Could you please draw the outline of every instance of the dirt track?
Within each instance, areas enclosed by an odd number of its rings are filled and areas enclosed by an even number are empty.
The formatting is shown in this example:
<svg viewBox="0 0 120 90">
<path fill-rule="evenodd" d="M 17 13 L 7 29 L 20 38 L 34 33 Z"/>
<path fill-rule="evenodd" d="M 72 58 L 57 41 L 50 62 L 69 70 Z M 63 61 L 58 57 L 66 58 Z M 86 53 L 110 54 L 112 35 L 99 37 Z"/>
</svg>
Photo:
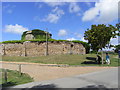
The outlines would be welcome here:
<svg viewBox="0 0 120 90">
<path fill-rule="evenodd" d="M 51 66 L 38 66 L 42 64 L 29 63 L 31 64 L 22 62 L 17 63 L 19 62 L 13 62 L 15 63 L 11 62 L 0 62 L 1 65 L 2 63 L 2 68 L 4 68 L 14 70 L 18 70 L 18 64 L 22 64 L 22 72 L 24 73 L 28 73 L 30 76 L 34 78 L 34 81 L 38 81 L 47 80 L 55 79 L 65 77 L 76 75 L 82 74 L 86 73 L 93 72 L 105 69 L 113 68 L 115 67 L 94 67 L 96 66 L 92 67 L 57 67 L 53 66 L 55 67 Z"/>
</svg>

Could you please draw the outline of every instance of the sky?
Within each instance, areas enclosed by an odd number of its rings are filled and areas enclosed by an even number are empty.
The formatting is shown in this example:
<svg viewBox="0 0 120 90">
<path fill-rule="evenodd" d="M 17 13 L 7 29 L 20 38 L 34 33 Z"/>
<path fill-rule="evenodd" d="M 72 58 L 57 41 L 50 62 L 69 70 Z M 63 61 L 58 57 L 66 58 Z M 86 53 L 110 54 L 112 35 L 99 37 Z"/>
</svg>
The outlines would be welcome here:
<svg viewBox="0 0 120 90">
<path fill-rule="evenodd" d="M 118 23 L 118 1 L 120 0 L 98 0 L 98 2 L 47 2 L 47 0 L 42 1 L 44 2 L 2 2 L 2 41 L 15 40 L 20 40 L 21 38 L 22 33 L 25 31 L 36 29 L 38 29 L 46 31 L 46 30 L 52 34 L 52 38 L 55 39 L 60 40 L 58 39 L 69 40 L 78 40 L 87 42 L 88 41 L 84 40 L 84 32 L 89 28 L 90 30 L 91 25 L 96 24 L 96 25 L 101 24 L 110 24 L 115 26 L 116 23 Z M 112 38 L 110 42 L 111 44 L 116 45 L 118 44 L 118 37 L 116 38 Z"/>
</svg>

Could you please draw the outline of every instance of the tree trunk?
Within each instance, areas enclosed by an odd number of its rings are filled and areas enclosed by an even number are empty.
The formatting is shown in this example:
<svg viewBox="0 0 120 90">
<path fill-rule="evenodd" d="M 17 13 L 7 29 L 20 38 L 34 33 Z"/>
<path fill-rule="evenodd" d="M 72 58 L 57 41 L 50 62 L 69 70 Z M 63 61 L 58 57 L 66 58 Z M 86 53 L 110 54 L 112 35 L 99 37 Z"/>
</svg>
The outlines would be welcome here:
<svg viewBox="0 0 120 90">
<path fill-rule="evenodd" d="M 103 59 L 103 52 L 101 48 L 101 52 L 102 64 L 104 64 Z"/>
</svg>

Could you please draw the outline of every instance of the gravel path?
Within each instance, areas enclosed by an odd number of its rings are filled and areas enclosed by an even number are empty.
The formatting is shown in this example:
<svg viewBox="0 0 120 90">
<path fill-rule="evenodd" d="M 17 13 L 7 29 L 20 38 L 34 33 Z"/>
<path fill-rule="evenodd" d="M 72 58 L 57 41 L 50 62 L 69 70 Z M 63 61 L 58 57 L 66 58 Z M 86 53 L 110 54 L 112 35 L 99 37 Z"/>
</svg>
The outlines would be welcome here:
<svg viewBox="0 0 120 90">
<path fill-rule="evenodd" d="M 38 81 L 49 80 L 60 78 L 67 77 L 71 76 L 78 75 L 91 72 L 95 72 L 96 71 L 106 69 L 113 68 L 115 67 L 97 67 L 95 66 L 91 67 L 93 66 L 89 67 L 81 67 L 83 66 L 79 67 L 58 67 L 53 65 L 57 65 L 55 64 L 46 64 L 48 65 L 42 64 L 31 63 L 19 62 L 4 62 L 6 61 L 2 62 L 4 61 L 0 62 L 0 66 L 1 64 L 3 69 L 4 68 L 12 70 L 19 70 L 19 65 L 17 64 L 21 64 L 23 74 L 24 73 L 28 73 L 33 79 L 34 77 L 34 81 Z"/>
</svg>

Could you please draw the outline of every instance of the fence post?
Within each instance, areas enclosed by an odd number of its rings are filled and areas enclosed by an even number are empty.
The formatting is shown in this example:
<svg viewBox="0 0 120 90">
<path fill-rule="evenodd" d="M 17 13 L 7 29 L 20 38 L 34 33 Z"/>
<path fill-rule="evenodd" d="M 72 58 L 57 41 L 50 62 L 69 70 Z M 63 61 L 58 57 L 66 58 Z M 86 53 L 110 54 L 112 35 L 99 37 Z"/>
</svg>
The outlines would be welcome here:
<svg viewBox="0 0 120 90">
<path fill-rule="evenodd" d="M 21 70 L 21 64 L 19 64 L 19 71 L 20 77 L 22 75 Z"/>
<path fill-rule="evenodd" d="M 7 82 L 7 71 L 8 70 L 4 69 L 4 78 L 6 84 Z"/>
</svg>

